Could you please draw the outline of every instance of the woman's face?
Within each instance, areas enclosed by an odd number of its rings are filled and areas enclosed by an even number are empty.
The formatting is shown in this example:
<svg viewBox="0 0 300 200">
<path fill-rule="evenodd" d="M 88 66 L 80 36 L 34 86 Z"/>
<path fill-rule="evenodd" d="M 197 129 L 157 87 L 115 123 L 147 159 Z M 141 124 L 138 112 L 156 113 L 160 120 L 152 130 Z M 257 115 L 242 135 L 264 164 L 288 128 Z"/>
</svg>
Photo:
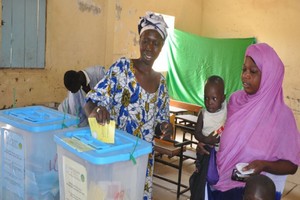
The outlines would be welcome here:
<svg viewBox="0 0 300 200">
<path fill-rule="evenodd" d="M 164 41 L 159 33 L 155 30 L 145 30 L 140 37 L 140 42 L 139 40 L 141 59 L 146 63 L 152 65 L 158 56 L 163 46 L 164 42 Z"/>
<path fill-rule="evenodd" d="M 251 57 L 247 56 L 246 56 L 244 64 L 242 69 L 242 73 L 241 78 L 244 89 L 247 94 L 255 94 L 258 90 L 260 86 L 261 78 L 261 72 Z"/>
</svg>

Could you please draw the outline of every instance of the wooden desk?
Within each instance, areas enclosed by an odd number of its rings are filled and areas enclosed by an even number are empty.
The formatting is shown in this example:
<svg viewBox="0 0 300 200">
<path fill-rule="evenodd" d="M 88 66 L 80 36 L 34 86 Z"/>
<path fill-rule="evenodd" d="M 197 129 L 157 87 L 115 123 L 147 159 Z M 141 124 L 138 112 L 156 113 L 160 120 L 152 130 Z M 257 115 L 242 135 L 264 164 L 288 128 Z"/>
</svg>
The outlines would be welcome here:
<svg viewBox="0 0 300 200">
<path fill-rule="evenodd" d="M 179 147 L 174 146 L 174 143 L 160 139 L 154 138 L 154 149 L 157 153 L 158 152 L 162 154 L 165 154 L 171 157 L 176 156 L 180 154 L 181 150 L 185 151 L 185 148 L 182 149 Z"/>
<path fill-rule="evenodd" d="M 171 114 L 177 115 L 184 114 L 186 112 L 188 112 L 188 110 L 174 106 L 169 106 L 169 110 Z"/>
<path fill-rule="evenodd" d="M 191 130 L 187 132 L 194 131 L 195 129 L 195 127 L 197 122 L 198 116 L 190 114 L 186 114 L 182 115 L 176 115 L 175 118 L 175 130 L 177 126 L 178 127 L 179 127 L 189 130 Z"/>
<path fill-rule="evenodd" d="M 177 119 L 178 121 L 178 123 L 191 124 L 196 125 L 198 117 L 198 116 L 190 114 L 186 114 L 182 115 L 176 115 L 175 118 L 177 124 Z M 179 121 L 180 119 L 180 123 Z"/>
<path fill-rule="evenodd" d="M 175 115 L 175 123 L 174 134 L 176 138 L 176 129 L 179 128 L 183 131 L 183 141 L 187 140 L 185 137 L 187 132 L 188 133 L 190 134 L 190 141 L 193 141 L 193 136 L 195 131 L 195 127 L 198 119 L 198 116 L 190 114 L 187 114 L 183 115 Z M 196 144 L 196 142 L 191 142 L 194 143 Z"/>
<path fill-rule="evenodd" d="M 188 110 L 186 111 L 191 112 L 195 114 L 196 115 L 198 114 L 202 107 L 198 105 L 184 102 L 171 99 L 170 100 L 170 106 L 172 106 L 183 109 Z"/>
</svg>

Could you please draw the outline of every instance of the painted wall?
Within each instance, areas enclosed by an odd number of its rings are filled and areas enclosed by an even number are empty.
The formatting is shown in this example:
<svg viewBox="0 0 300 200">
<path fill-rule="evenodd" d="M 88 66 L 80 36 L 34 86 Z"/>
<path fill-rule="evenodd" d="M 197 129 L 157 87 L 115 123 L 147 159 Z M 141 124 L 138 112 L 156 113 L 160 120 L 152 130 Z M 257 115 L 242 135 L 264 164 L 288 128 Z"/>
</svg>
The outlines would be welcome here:
<svg viewBox="0 0 300 200">
<path fill-rule="evenodd" d="M 145 14 L 145 11 L 150 10 L 176 16 L 176 27 L 196 33 L 200 34 L 200 26 L 195 26 L 191 23 L 186 23 L 186 21 L 200 21 L 202 15 L 198 10 L 201 6 L 201 0 L 190 0 L 187 4 L 185 0 L 166 0 L 168 1 L 151 0 L 145 3 L 137 0 L 47 0 L 46 39 L 46 65 L 45 69 L 38 70 L 30 69 L 0 69 L 0 109 L 9 108 L 15 103 L 17 107 L 21 106 L 51 102 L 61 102 L 66 94 L 66 90 L 63 85 L 63 75 L 66 70 L 72 69 L 79 70 L 94 65 L 103 65 L 107 67 L 111 65 L 113 61 L 121 56 L 127 56 L 138 57 L 138 46 L 137 24 L 139 17 Z M 192 11 L 187 14 L 186 10 Z"/>
<path fill-rule="evenodd" d="M 63 75 L 66 70 L 73 69 L 78 70 L 93 65 L 104 65 L 105 51 L 107 11 L 105 0 L 95 0 L 91 1 L 83 0 L 51 0 L 47 2 L 46 29 L 46 64 L 45 69 L 0 69 L 0 108 L 10 108 L 15 101 L 17 107 L 21 106 L 28 105 L 52 102 L 59 102 L 66 96 L 66 90 L 63 85 Z"/>
<path fill-rule="evenodd" d="M 202 15 L 201 12 L 202 4 L 202 0 L 188 0 L 190 1 L 182 0 L 150 0 L 146 1 L 136 0 L 116 0 L 114 1 L 110 1 L 111 6 L 110 7 L 109 13 L 115 13 L 115 15 L 109 15 L 108 20 L 108 24 L 113 24 L 114 30 L 111 32 L 114 34 L 111 38 L 108 42 L 107 47 L 107 54 L 106 61 L 114 61 L 124 55 L 132 58 L 139 57 L 139 51 L 138 44 L 139 36 L 137 30 L 137 26 L 139 21 L 139 17 L 145 15 L 146 11 L 151 11 L 164 14 L 166 15 L 175 16 L 175 28 L 196 34 L 200 34 L 201 30 L 200 24 Z"/>
<path fill-rule="evenodd" d="M 300 0 L 287 0 L 283 1 L 279 0 L 228 0 L 224 1 L 220 0 L 203 0 L 203 11 L 201 35 L 211 37 L 250 37 L 255 36 L 258 42 L 266 42 L 274 48 L 282 60 L 285 65 L 285 74 L 283 91 L 284 91 L 285 102 L 293 111 L 298 123 L 298 128 L 300 128 L 300 85 L 299 76 L 300 70 L 299 66 L 300 28 L 300 11 Z"/>
<path fill-rule="evenodd" d="M 273 46 L 286 65 L 286 73 L 284 81 L 284 94 L 286 102 L 293 110 L 300 128 L 300 88 L 297 76 L 300 72 L 297 60 L 297 51 L 300 46 L 300 20 L 300 1 L 296 0 L 225 0 L 151 0 L 145 1 L 135 0 L 47 0 L 46 67 L 41 70 L 22 70 L 0 69 L 0 109 L 11 107 L 15 98 L 17 106 L 30 105 L 34 103 L 59 102 L 63 99 L 66 93 L 62 80 L 64 72 L 69 69 L 83 69 L 89 66 L 99 64 L 109 66 L 120 56 L 139 57 L 137 26 L 139 16 L 143 16 L 148 10 L 168 15 L 175 16 L 175 28 L 203 36 L 224 38 L 247 37 L 255 36 L 259 42 L 266 42 Z"/>
</svg>

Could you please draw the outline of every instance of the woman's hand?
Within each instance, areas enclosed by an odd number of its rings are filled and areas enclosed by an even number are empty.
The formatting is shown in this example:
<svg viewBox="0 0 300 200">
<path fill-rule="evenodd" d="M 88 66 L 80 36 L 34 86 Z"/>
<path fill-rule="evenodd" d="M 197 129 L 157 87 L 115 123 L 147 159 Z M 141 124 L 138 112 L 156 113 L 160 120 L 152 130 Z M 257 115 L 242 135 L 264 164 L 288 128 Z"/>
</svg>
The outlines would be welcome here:
<svg viewBox="0 0 300 200">
<path fill-rule="evenodd" d="M 166 140 L 170 140 L 172 138 L 173 134 L 173 125 L 170 123 L 166 122 L 162 122 L 160 126 L 160 129 L 162 134 L 161 138 Z"/>
<path fill-rule="evenodd" d="M 95 106 L 97 107 L 94 107 L 89 115 L 89 117 L 92 117 L 96 118 L 97 122 L 102 125 L 103 125 L 110 122 L 110 114 L 105 107 L 99 106 Z"/>
<path fill-rule="evenodd" d="M 99 124 L 104 125 L 105 123 L 109 123 L 110 121 L 110 114 L 105 107 L 100 106 L 96 106 L 98 107 L 94 108 L 91 114 L 93 114 L 93 117 L 94 115 L 96 119 Z"/>
<path fill-rule="evenodd" d="M 246 171 L 252 169 L 254 169 L 254 174 L 260 174 L 262 171 L 277 175 L 282 175 L 293 174 L 297 172 L 298 166 L 290 161 L 286 160 L 269 161 L 263 160 L 255 160 L 251 162 L 250 162 L 248 166 L 245 167 L 241 170 Z"/>
<path fill-rule="evenodd" d="M 247 171 L 252 169 L 254 170 L 253 174 L 260 174 L 263 170 L 264 172 L 265 162 L 266 161 L 259 160 L 255 160 L 251 162 L 250 161 L 249 165 L 245 166 L 242 170 L 243 171 Z"/>
</svg>

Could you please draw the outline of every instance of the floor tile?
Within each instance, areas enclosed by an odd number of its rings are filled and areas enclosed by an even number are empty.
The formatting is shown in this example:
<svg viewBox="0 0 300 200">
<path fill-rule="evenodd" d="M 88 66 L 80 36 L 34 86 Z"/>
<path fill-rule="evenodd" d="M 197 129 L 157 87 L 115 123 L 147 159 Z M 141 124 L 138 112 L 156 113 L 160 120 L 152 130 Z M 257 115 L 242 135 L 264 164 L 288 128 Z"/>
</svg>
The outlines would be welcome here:
<svg viewBox="0 0 300 200">
<path fill-rule="evenodd" d="M 285 196 L 293 190 L 297 185 L 288 181 L 286 181 L 285 187 L 283 193 L 282 197 L 283 196 L 284 197 Z"/>
<path fill-rule="evenodd" d="M 300 185 L 300 169 L 298 169 L 296 173 L 294 175 L 290 175 L 287 177 L 287 181 L 290 182 Z"/>
<path fill-rule="evenodd" d="M 300 185 L 296 185 L 295 188 L 294 188 L 287 194 L 283 196 L 282 200 L 299 200 L 300 198 Z"/>
</svg>

